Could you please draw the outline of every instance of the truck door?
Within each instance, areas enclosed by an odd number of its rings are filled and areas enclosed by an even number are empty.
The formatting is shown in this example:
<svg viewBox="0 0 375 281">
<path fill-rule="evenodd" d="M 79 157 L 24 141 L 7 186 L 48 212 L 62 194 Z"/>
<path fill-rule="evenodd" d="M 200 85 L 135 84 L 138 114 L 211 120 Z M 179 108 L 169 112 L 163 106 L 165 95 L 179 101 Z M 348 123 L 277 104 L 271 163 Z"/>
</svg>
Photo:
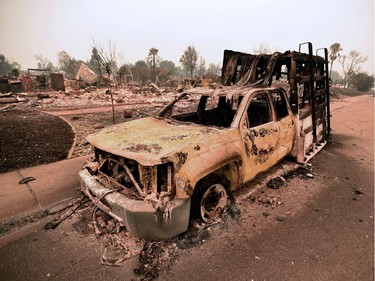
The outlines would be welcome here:
<svg viewBox="0 0 375 281">
<path fill-rule="evenodd" d="M 285 91 L 282 89 L 278 89 L 271 92 L 271 96 L 274 110 L 275 110 L 275 116 L 276 120 L 279 124 L 280 131 L 279 138 L 280 145 L 278 155 L 280 159 L 289 154 L 293 147 L 295 136 L 294 118 L 287 100 Z"/>
<path fill-rule="evenodd" d="M 244 166 L 244 181 L 247 181 L 251 179 L 259 173 L 268 169 L 278 161 L 279 133 L 279 127 L 278 122 L 275 121 L 270 98 L 268 91 L 258 91 L 253 93 L 248 102 L 246 110 L 241 121 L 242 131 L 242 136 L 244 144 L 245 155 Z"/>
</svg>

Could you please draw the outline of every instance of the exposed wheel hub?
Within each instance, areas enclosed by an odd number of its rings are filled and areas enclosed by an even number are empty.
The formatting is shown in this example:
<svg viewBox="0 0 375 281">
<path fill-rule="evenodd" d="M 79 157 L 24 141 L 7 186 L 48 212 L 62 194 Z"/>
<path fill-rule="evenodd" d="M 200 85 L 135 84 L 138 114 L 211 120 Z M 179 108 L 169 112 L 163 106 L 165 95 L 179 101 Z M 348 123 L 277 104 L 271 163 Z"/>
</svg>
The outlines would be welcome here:
<svg viewBox="0 0 375 281">
<path fill-rule="evenodd" d="M 203 195 L 201 201 L 200 208 L 201 216 L 204 221 L 208 223 L 212 223 L 219 219 L 224 209 L 227 204 L 227 193 L 224 187 L 220 184 L 215 184 L 210 186 Z"/>
</svg>

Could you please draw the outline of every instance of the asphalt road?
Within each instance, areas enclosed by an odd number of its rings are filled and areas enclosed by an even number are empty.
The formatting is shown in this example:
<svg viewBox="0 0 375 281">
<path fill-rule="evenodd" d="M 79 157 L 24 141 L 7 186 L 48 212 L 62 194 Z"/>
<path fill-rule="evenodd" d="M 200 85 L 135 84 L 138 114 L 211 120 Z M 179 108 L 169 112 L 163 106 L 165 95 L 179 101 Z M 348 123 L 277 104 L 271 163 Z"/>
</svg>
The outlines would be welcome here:
<svg viewBox="0 0 375 281">
<path fill-rule="evenodd" d="M 333 132 L 333 142 L 323 149 L 312 162 L 314 179 L 289 179 L 287 186 L 275 190 L 264 187 L 256 194 L 257 199 L 241 195 L 236 199 L 241 213 L 241 218 L 211 227 L 211 238 L 202 239 L 200 243 L 179 251 L 178 257 L 174 257 L 167 270 L 162 271 L 158 280 L 315 280 L 374 280 L 374 105 L 372 96 L 364 96 L 348 99 L 334 105 L 332 122 Z M 37 227 L 31 228 L 34 232 L 24 231 L 29 235 L 0 247 L 0 280 L 136 280 L 133 270 L 137 263 L 137 255 L 118 267 L 102 266 L 100 260 L 103 242 L 80 227 L 73 217 L 54 230 L 46 231 Z M 273 208 L 266 204 L 260 204 L 258 198 L 276 198 L 277 203 Z M 253 183 L 244 188 L 251 191 Z"/>
</svg>

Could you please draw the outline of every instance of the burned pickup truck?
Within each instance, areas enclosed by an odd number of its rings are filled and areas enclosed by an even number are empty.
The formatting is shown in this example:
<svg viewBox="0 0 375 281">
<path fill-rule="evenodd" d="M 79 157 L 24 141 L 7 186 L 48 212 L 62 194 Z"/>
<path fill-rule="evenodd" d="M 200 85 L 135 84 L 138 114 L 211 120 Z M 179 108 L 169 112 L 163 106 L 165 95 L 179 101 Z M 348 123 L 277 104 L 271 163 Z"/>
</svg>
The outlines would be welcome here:
<svg viewBox="0 0 375 281">
<path fill-rule="evenodd" d="M 194 88 L 182 93 L 155 116 L 117 124 L 90 135 L 86 139 L 95 147 L 95 158 L 86 163 L 80 173 L 82 190 L 98 207 L 122 223 L 132 235 L 146 239 L 167 239 L 187 230 L 190 219 L 194 217 L 209 223 L 217 221 L 226 207 L 228 194 L 278 162 L 284 157 L 291 154 L 300 162 L 304 163 L 312 157 L 326 144 L 330 134 L 328 70 L 327 50 L 324 49 L 324 57 L 312 55 L 312 45 L 308 43 L 309 53 L 294 52 L 276 53 L 269 55 L 253 55 L 225 50 L 222 74 L 222 87 L 218 89 Z"/>
</svg>

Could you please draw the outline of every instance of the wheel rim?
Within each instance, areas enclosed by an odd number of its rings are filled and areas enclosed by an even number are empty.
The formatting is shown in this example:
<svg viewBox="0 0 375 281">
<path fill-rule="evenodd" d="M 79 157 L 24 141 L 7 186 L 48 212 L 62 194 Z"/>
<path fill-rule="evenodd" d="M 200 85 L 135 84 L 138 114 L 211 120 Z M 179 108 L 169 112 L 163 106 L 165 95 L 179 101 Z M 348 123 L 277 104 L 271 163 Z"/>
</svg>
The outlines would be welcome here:
<svg viewBox="0 0 375 281">
<path fill-rule="evenodd" d="M 212 223 L 219 219 L 224 209 L 227 204 L 227 193 L 224 187 L 220 184 L 215 184 L 210 186 L 203 195 L 201 201 L 200 208 L 201 216 L 204 221 L 208 223 Z"/>
</svg>

